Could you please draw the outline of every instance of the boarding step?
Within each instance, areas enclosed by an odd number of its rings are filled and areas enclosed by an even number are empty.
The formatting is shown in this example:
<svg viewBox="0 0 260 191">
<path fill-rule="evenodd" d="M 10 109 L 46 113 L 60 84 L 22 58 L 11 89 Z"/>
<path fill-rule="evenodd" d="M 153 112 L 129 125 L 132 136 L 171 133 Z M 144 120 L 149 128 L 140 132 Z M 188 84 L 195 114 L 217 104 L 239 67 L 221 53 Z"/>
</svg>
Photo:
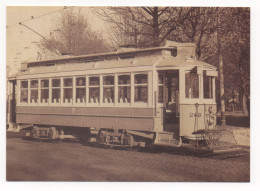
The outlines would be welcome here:
<svg viewBox="0 0 260 191">
<path fill-rule="evenodd" d="M 179 144 L 179 141 L 175 133 L 171 132 L 163 131 L 164 132 L 159 132 L 158 131 L 156 140 L 155 144 L 159 145 L 163 145 L 176 146 Z"/>
</svg>

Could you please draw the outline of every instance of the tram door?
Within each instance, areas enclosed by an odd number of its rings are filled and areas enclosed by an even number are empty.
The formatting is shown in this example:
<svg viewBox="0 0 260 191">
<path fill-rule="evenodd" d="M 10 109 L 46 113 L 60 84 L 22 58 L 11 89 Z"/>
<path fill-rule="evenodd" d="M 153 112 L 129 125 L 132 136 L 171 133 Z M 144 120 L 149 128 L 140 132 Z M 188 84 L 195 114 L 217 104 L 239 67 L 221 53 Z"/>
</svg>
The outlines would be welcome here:
<svg viewBox="0 0 260 191">
<path fill-rule="evenodd" d="M 16 101 L 15 97 L 16 93 L 15 91 L 16 81 L 14 80 L 10 81 L 8 81 L 8 88 L 7 105 L 7 122 L 10 126 L 11 123 L 15 123 L 16 121 L 15 108 L 16 110 Z"/>
<path fill-rule="evenodd" d="M 163 77 L 164 84 L 163 89 L 163 97 L 164 117 L 164 131 L 166 131 L 178 133 L 179 131 L 179 71 L 177 70 L 169 70 L 167 71 L 160 71 L 162 72 L 161 74 Z"/>
</svg>

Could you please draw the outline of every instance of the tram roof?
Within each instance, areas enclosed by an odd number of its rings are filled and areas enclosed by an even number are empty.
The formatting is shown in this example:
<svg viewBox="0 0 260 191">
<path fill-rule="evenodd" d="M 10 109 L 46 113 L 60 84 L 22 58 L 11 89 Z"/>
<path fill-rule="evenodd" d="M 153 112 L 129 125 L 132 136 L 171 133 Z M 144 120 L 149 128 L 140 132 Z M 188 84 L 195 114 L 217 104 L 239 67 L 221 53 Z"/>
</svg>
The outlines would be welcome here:
<svg viewBox="0 0 260 191">
<path fill-rule="evenodd" d="M 161 69 L 166 68 L 170 69 L 172 68 L 201 66 L 212 70 L 216 70 L 216 67 L 201 61 L 198 61 L 195 57 L 195 43 L 179 43 L 171 41 L 166 41 L 165 45 L 161 47 L 149 48 L 142 49 L 128 48 L 122 48 L 115 52 L 112 52 L 96 54 L 79 56 L 68 57 L 46 60 L 23 63 L 22 71 L 19 75 L 27 74 L 32 73 L 39 73 L 58 72 L 69 71 L 90 70 L 105 69 L 124 68 L 135 67 L 148 66 L 152 66 Z M 171 56 L 171 50 L 177 51 L 177 56 Z M 170 53 L 166 54 L 167 50 Z"/>
<path fill-rule="evenodd" d="M 147 66 L 156 67 L 157 69 L 170 68 L 175 69 L 173 68 L 188 67 L 192 67 L 199 66 L 213 70 L 217 69 L 213 66 L 204 62 L 199 61 L 195 59 L 185 59 L 176 57 L 166 56 L 149 56 L 145 57 L 133 58 L 128 59 L 116 60 L 110 60 L 94 62 L 84 63 L 72 63 L 64 65 L 60 65 L 47 67 L 43 66 L 37 67 L 33 67 L 26 71 L 21 74 L 20 75 L 32 73 L 38 73 L 61 72 L 75 71 L 90 70 L 108 69 L 123 68 L 127 68 L 125 69 L 132 67 L 138 67 L 140 68 L 136 70 L 141 70 L 141 68 Z"/>
</svg>

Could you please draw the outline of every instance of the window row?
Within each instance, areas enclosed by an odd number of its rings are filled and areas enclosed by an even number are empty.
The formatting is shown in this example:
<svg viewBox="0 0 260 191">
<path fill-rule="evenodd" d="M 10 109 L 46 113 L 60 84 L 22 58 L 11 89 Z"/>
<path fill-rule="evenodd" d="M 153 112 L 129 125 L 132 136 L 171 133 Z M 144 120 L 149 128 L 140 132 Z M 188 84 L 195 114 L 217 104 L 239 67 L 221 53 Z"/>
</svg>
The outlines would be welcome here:
<svg viewBox="0 0 260 191">
<path fill-rule="evenodd" d="M 131 74 L 123 74 L 117 76 L 117 80 L 114 76 L 104 76 L 102 77 L 98 76 L 80 77 L 76 77 L 74 82 L 73 78 L 65 78 L 45 79 L 25 80 L 21 81 L 20 86 L 20 102 L 23 103 L 65 103 L 72 104 L 75 95 L 74 103 L 85 103 L 88 96 L 88 103 L 98 103 L 101 101 L 104 103 L 114 103 L 116 98 L 115 97 L 115 91 L 117 87 L 117 103 L 130 103 L 131 99 Z M 140 102 L 147 103 L 148 99 L 148 78 L 147 74 L 135 74 L 133 81 L 134 89 L 133 87 L 134 102 Z M 100 94 L 102 94 L 102 100 L 100 100 Z"/>
</svg>

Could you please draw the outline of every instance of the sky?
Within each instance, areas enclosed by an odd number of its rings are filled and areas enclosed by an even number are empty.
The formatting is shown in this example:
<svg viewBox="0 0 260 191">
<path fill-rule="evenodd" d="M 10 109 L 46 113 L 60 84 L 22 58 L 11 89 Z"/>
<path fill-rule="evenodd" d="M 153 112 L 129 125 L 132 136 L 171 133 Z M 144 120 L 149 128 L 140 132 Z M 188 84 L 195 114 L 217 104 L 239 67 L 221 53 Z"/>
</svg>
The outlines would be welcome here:
<svg viewBox="0 0 260 191">
<path fill-rule="evenodd" d="M 38 46 L 39 43 L 42 38 L 41 35 L 46 38 L 55 28 L 55 23 L 57 23 L 58 18 L 60 15 L 61 11 L 64 11 L 64 7 L 60 6 L 47 6 L 43 7 L 35 6 L 8 6 L 6 10 L 6 36 L 7 66 L 11 66 L 11 74 L 15 74 L 20 67 L 20 63 L 28 61 L 32 61 L 37 59 L 39 49 Z M 65 9 L 74 9 L 74 11 L 78 11 L 80 9 L 85 18 L 87 19 L 93 30 L 103 31 L 106 30 L 106 26 L 104 22 L 93 14 L 92 9 L 94 8 L 86 7 L 71 7 L 69 6 Z M 28 27 L 41 34 L 39 35 L 24 26 Z M 20 22 L 26 26 L 20 25 L 19 26 L 19 21 Z"/>
</svg>

